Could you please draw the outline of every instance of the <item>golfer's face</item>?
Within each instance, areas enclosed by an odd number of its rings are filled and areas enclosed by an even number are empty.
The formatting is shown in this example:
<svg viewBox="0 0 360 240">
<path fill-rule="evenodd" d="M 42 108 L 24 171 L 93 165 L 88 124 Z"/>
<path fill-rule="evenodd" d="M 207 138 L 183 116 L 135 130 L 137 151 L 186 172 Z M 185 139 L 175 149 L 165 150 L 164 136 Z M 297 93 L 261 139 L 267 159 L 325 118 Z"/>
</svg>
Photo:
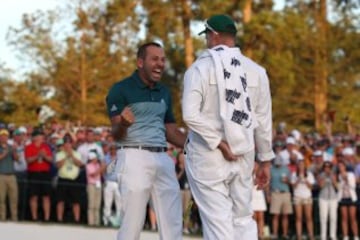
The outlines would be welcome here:
<svg viewBox="0 0 360 240">
<path fill-rule="evenodd" d="M 153 46 L 149 46 L 146 50 L 146 54 L 145 58 L 140 61 L 138 66 L 140 71 L 143 73 L 142 75 L 145 79 L 146 82 L 152 83 L 159 82 L 161 79 L 165 66 L 165 54 L 163 49 L 159 47 Z"/>
</svg>

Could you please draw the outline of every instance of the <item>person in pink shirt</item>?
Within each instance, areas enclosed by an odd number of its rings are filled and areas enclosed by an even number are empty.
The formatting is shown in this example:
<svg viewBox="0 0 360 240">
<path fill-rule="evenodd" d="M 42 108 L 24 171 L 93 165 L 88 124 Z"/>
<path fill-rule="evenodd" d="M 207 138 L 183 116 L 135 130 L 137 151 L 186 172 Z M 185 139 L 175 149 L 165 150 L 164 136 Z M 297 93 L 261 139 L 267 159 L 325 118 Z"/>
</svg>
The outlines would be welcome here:
<svg viewBox="0 0 360 240">
<path fill-rule="evenodd" d="M 90 152 L 88 155 L 88 162 L 86 166 L 87 185 L 88 207 L 88 225 L 100 225 L 100 215 L 101 195 L 102 191 L 101 190 L 101 176 L 103 171 L 103 167 L 101 163 L 98 158 L 97 154 L 94 152 Z"/>
</svg>

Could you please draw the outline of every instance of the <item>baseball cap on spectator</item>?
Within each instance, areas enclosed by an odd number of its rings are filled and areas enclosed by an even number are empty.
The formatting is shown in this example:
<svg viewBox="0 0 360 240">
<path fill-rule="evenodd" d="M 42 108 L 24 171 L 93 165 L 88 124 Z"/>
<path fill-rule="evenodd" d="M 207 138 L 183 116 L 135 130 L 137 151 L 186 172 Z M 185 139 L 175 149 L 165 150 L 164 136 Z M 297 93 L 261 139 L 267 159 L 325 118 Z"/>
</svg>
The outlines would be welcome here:
<svg viewBox="0 0 360 240">
<path fill-rule="evenodd" d="M 1 129 L 0 131 L 0 135 L 4 135 L 9 136 L 9 133 L 7 129 Z"/>
<path fill-rule="evenodd" d="M 316 150 L 312 155 L 314 157 L 323 157 L 324 156 L 324 152 L 320 150 Z"/>
<path fill-rule="evenodd" d="M 102 134 L 103 131 L 102 128 L 98 127 L 93 130 L 94 134 L 98 135 Z"/>
<path fill-rule="evenodd" d="M 291 136 L 293 136 L 297 142 L 298 141 L 299 141 L 301 137 L 301 135 L 300 131 L 299 131 L 295 129 L 291 131 Z"/>
<path fill-rule="evenodd" d="M 55 132 L 51 134 L 50 137 L 51 138 L 60 138 L 59 134 Z"/>
<path fill-rule="evenodd" d="M 58 138 L 60 139 L 57 139 L 56 144 L 56 146 L 60 146 L 64 144 L 64 140 L 62 138 Z"/>
<path fill-rule="evenodd" d="M 92 160 L 97 158 L 97 154 L 94 152 L 89 152 L 88 157 L 89 160 Z"/>
<path fill-rule="evenodd" d="M 26 134 L 27 132 L 27 131 L 26 127 L 22 126 L 21 125 L 18 129 L 21 133 Z"/>
<path fill-rule="evenodd" d="M 17 136 L 22 134 L 20 130 L 18 129 L 17 129 L 12 133 L 16 136 Z"/>
<path fill-rule="evenodd" d="M 347 147 L 342 150 L 342 155 L 347 156 L 353 156 L 355 153 L 353 149 L 349 147 Z"/>
<path fill-rule="evenodd" d="M 206 33 L 207 31 L 211 31 L 215 33 L 222 32 L 236 34 L 237 31 L 235 23 L 232 18 L 227 15 L 214 15 L 207 20 L 206 19 L 205 25 L 205 29 L 198 34 L 199 35 Z"/>
<path fill-rule="evenodd" d="M 291 137 L 287 137 L 286 142 L 286 144 L 291 144 L 296 145 L 296 141 L 295 138 Z"/>
</svg>

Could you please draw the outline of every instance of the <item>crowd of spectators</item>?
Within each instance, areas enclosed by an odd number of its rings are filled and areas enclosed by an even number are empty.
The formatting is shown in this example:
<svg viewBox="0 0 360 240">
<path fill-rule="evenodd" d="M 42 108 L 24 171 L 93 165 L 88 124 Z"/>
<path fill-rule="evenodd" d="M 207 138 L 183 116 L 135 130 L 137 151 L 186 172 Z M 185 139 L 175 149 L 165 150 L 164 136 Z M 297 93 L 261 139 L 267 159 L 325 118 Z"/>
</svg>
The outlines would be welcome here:
<svg viewBox="0 0 360 240">
<path fill-rule="evenodd" d="M 0 124 L 0 220 L 22 220 L 81 223 L 86 223 L 93 226 L 119 226 L 121 222 L 121 199 L 115 169 L 117 148 L 108 127 L 91 127 L 73 126 L 53 123 L 45 127 L 20 126 Z M 297 130 L 286 131 L 283 127 L 274 132 L 273 146 L 276 157 L 272 162 L 270 187 L 264 191 L 259 191 L 254 186 L 253 199 L 254 217 L 259 225 L 259 239 L 269 235 L 275 239 L 281 238 L 288 239 L 291 235 L 301 240 L 304 234 L 310 239 L 319 234 L 322 239 L 338 239 L 340 235 L 345 240 L 351 238 L 359 240 L 359 229 L 358 220 L 360 216 L 360 135 L 352 133 L 344 133 L 334 134 L 329 131 L 323 135 L 316 133 L 302 133 Z M 183 150 L 168 145 L 168 153 L 174 161 L 183 199 L 184 219 L 184 234 L 198 233 L 201 224 L 196 205 L 192 199 L 184 168 L 185 163 Z M 156 231 L 156 217 L 150 203 L 145 227 Z"/>
<path fill-rule="evenodd" d="M 276 155 L 271 168 L 271 179 L 269 188 L 260 195 L 269 207 L 268 211 L 254 203 L 254 210 L 266 216 L 258 219 L 259 225 L 265 225 L 264 220 L 270 228 L 265 228 L 273 239 L 289 239 L 292 235 L 297 239 L 302 239 L 305 235 L 309 239 L 315 239 L 314 236 L 318 234 L 322 240 L 329 239 L 359 239 L 360 197 L 360 135 L 352 132 L 333 134 L 331 130 L 331 122 L 326 122 L 326 133 L 322 135 L 317 133 L 302 133 L 296 129 L 289 131 L 279 128 L 274 134 L 273 148 Z M 259 229 L 259 237 L 264 236 L 264 228 Z M 259 201 L 258 195 L 254 194 L 253 201 Z"/>
</svg>

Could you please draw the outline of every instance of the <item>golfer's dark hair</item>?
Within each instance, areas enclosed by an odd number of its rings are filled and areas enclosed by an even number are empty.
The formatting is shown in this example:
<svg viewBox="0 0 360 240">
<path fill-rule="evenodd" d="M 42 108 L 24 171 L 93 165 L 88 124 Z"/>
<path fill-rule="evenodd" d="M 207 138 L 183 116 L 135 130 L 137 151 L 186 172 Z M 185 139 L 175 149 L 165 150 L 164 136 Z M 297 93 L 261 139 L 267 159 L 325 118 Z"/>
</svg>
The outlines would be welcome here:
<svg viewBox="0 0 360 240">
<path fill-rule="evenodd" d="M 145 59 L 146 55 L 146 51 L 148 47 L 152 46 L 162 48 L 162 47 L 159 43 L 153 42 L 149 42 L 147 43 L 146 43 L 142 45 L 138 48 L 137 54 L 137 58 Z"/>
</svg>

